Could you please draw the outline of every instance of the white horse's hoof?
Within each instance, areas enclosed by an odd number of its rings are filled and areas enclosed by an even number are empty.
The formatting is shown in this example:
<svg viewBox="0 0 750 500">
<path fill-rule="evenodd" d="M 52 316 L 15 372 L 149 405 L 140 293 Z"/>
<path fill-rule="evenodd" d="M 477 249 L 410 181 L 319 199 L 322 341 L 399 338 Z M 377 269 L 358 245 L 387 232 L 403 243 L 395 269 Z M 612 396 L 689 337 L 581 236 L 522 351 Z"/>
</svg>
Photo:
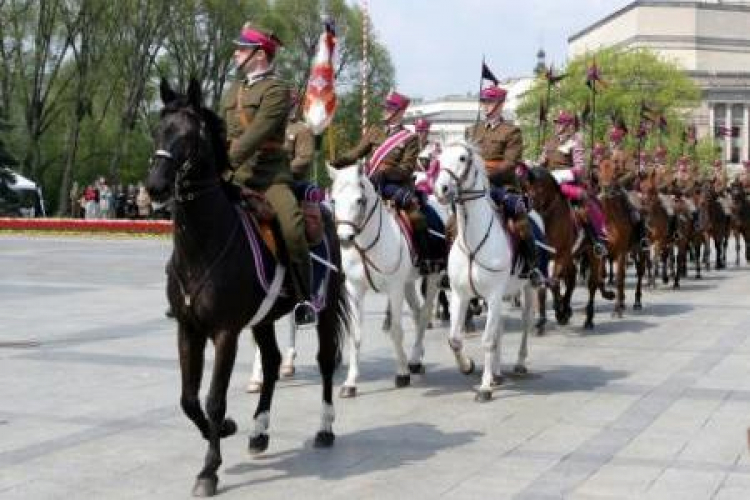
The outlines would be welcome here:
<svg viewBox="0 0 750 500">
<path fill-rule="evenodd" d="M 424 374 L 425 372 L 425 368 L 423 364 L 424 363 L 418 362 L 420 363 L 409 363 L 408 367 L 411 374 Z"/>
<path fill-rule="evenodd" d="M 339 393 L 340 398 L 349 399 L 347 398 L 352 398 L 356 397 L 357 393 L 357 389 L 356 386 L 342 386 L 340 390 L 340 395 Z"/>
<path fill-rule="evenodd" d="M 246 387 L 246 392 L 249 393 L 258 393 L 261 391 L 262 387 L 262 383 L 260 382 L 254 381 L 250 381 Z"/>
<path fill-rule="evenodd" d="M 411 375 L 408 374 L 404 375 L 396 375 L 395 380 L 395 387 L 398 388 L 404 388 L 409 386 L 410 384 L 410 376 Z"/>
<path fill-rule="evenodd" d="M 477 393 L 475 397 L 475 401 L 482 403 L 484 402 L 488 402 L 492 400 L 492 390 L 480 389 Z"/>
<path fill-rule="evenodd" d="M 470 363 L 468 368 L 466 370 L 462 369 L 461 368 L 461 373 L 464 375 L 470 375 L 474 373 L 476 367 L 474 361 L 470 358 Z"/>
<path fill-rule="evenodd" d="M 283 378 L 290 378 L 294 376 L 295 372 L 295 368 L 293 364 L 285 364 L 281 366 L 280 371 L 280 376 Z"/>
<path fill-rule="evenodd" d="M 528 374 L 528 370 L 525 365 L 518 364 L 514 366 L 514 370 L 513 370 L 516 375 L 526 375 Z"/>
<path fill-rule="evenodd" d="M 502 374 L 493 374 L 492 385 L 494 387 L 498 387 L 504 384 L 504 378 Z"/>
</svg>

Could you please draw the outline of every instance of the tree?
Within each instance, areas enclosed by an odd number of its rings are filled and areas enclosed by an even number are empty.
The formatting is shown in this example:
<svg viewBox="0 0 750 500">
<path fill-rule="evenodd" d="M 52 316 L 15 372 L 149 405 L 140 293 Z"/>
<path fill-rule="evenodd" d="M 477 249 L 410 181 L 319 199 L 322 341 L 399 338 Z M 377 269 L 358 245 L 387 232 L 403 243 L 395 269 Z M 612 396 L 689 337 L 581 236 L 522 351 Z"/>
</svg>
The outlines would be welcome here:
<svg viewBox="0 0 750 500">
<path fill-rule="evenodd" d="M 564 109 L 582 113 L 591 103 L 592 90 L 586 84 L 588 70 L 595 64 L 603 82 L 593 84 L 597 91 L 596 96 L 593 138 L 597 141 L 603 139 L 614 118 L 622 119 L 632 133 L 627 140 L 634 149 L 638 140 L 634 136 L 641 122 L 643 104 L 651 111 L 652 116 L 663 116 L 667 125 L 662 133 L 653 128 L 643 146 L 652 146 L 661 141 L 670 148 L 670 154 L 674 157 L 679 155 L 680 140 L 691 110 L 697 106 L 700 96 L 700 90 L 678 65 L 663 58 L 648 49 L 633 49 L 607 48 L 596 53 L 580 56 L 570 61 L 567 66 L 558 72 L 566 77 L 552 86 L 548 114 L 551 119 L 555 115 L 554 111 Z M 539 128 L 539 115 L 540 103 L 546 99 L 548 81 L 543 77 L 538 79 L 517 108 L 517 116 L 524 132 L 526 157 L 535 158 L 539 155 L 536 138 Z M 587 142 L 591 141 L 591 119 L 585 124 Z"/>
</svg>

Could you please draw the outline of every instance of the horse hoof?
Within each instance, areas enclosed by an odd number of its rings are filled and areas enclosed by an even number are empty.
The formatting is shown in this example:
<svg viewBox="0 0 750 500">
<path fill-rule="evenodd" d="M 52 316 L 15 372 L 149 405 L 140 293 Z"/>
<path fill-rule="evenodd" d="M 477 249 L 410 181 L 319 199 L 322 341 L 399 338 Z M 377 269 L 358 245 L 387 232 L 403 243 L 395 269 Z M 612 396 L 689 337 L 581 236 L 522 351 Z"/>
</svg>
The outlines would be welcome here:
<svg viewBox="0 0 750 500">
<path fill-rule="evenodd" d="M 267 450 L 269 443 L 269 438 L 268 434 L 263 433 L 256 436 L 249 438 L 248 449 L 249 453 L 255 455 L 262 453 Z"/>
<path fill-rule="evenodd" d="M 329 431 L 320 431 L 315 435 L 314 446 L 316 448 L 329 448 L 333 446 L 335 440 L 335 436 L 333 432 Z"/>
<path fill-rule="evenodd" d="M 584 323 L 584 329 L 587 330 L 592 330 L 594 329 L 594 325 L 593 321 L 589 320 Z"/>
<path fill-rule="evenodd" d="M 357 393 L 357 389 L 356 386 L 342 386 L 340 390 L 340 398 L 349 399 L 347 398 L 352 398 L 356 397 Z"/>
<path fill-rule="evenodd" d="M 475 397 L 475 401 L 482 403 L 491 401 L 492 399 L 492 391 L 490 390 L 484 390 L 480 389 L 477 393 Z"/>
<path fill-rule="evenodd" d="M 423 364 L 421 363 L 410 363 L 408 366 L 409 370 L 411 374 L 424 374 L 425 372 L 425 368 Z"/>
<path fill-rule="evenodd" d="M 408 375 L 397 375 L 395 378 L 395 384 L 396 388 L 401 388 L 408 387 L 410 384 L 410 375 L 406 374 Z"/>
<path fill-rule="evenodd" d="M 253 381 L 251 381 L 246 387 L 246 392 L 249 393 L 258 393 L 261 391 L 262 387 L 262 383 Z"/>
<path fill-rule="evenodd" d="M 295 369 L 294 365 L 282 365 L 280 369 L 280 376 L 283 378 L 289 378 L 293 377 L 295 373 Z"/>
<path fill-rule="evenodd" d="M 427 323 L 426 328 L 427 329 L 433 329 L 434 327 L 433 323 L 431 321 Z"/>
<path fill-rule="evenodd" d="M 518 364 L 516 365 L 515 365 L 513 370 L 515 374 L 520 375 L 527 375 L 528 373 L 528 369 L 523 365 Z"/>
<path fill-rule="evenodd" d="M 464 371 L 462 368 L 461 373 L 464 375 L 470 375 L 474 373 L 476 367 L 474 361 L 470 358 L 470 363 L 468 369 Z"/>
<path fill-rule="evenodd" d="M 610 290 L 606 290 L 601 293 L 601 294 L 604 299 L 610 301 L 615 299 L 615 292 Z"/>
<path fill-rule="evenodd" d="M 216 495 L 217 491 L 218 481 L 218 477 L 202 478 L 199 477 L 196 481 L 195 485 L 192 491 L 192 496 L 197 497 L 211 497 Z"/>
<path fill-rule="evenodd" d="M 390 320 L 386 319 L 387 320 L 384 320 L 381 326 L 381 330 L 385 332 L 387 332 L 391 330 L 391 324 Z"/>
<path fill-rule="evenodd" d="M 493 374 L 492 383 L 491 385 L 494 387 L 498 387 L 504 384 L 504 378 L 502 375 L 498 374 Z"/>
<path fill-rule="evenodd" d="M 238 428 L 236 423 L 232 418 L 227 417 L 223 422 L 220 429 L 220 437 L 225 438 L 233 435 L 237 432 Z"/>
<path fill-rule="evenodd" d="M 633 310 L 642 310 L 643 308 L 642 304 L 640 303 L 634 303 L 633 308 Z"/>
</svg>

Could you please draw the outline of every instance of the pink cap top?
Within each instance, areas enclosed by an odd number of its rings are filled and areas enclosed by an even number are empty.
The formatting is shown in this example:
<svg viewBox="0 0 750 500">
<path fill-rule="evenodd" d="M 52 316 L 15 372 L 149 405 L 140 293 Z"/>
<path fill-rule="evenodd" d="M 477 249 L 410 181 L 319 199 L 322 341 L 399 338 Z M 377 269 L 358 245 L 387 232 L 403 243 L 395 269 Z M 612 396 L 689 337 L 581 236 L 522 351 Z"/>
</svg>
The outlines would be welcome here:
<svg viewBox="0 0 750 500">
<path fill-rule="evenodd" d="M 431 129 L 430 128 L 431 125 L 429 121 L 423 118 L 420 118 L 416 120 L 414 125 L 417 132 L 427 132 Z"/>
<path fill-rule="evenodd" d="M 384 107 L 388 110 L 393 111 L 400 111 L 406 109 L 410 103 L 410 99 L 407 97 L 394 91 L 392 91 L 386 98 L 384 103 Z"/>
<path fill-rule="evenodd" d="M 496 86 L 492 86 L 484 88 L 480 92 L 480 101 L 495 102 L 502 102 L 506 99 L 507 91 L 500 87 Z"/>
<path fill-rule="evenodd" d="M 234 41 L 235 45 L 245 48 L 260 48 L 270 55 L 273 56 L 278 48 L 282 44 L 279 38 L 272 34 L 268 34 L 254 28 L 247 22 L 242 29 L 239 37 Z"/>
<path fill-rule="evenodd" d="M 561 110 L 554 122 L 563 125 L 570 125 L 575 123 L 575 116 L 571 113 L 567 111 Z"/>
<path fill-rule="evenodd" d="M 615 142 L 619 142 L 620 141 L 624 138 L 626 133 L 625 130 L 617 126 L 615 126 L 610 129 L 609 136 L 610 140 Z"/>
</svg>

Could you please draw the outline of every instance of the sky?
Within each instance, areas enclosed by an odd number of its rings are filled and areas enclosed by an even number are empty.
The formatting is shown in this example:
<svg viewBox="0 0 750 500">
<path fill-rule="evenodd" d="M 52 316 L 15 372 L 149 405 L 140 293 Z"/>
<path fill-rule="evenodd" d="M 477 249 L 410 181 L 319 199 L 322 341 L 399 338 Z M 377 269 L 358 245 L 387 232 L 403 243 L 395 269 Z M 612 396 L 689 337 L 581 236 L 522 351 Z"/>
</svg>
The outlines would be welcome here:
<svg viewBox="0 0 750 500">
<path fill-rule="evenodd" d="M 566 62 L 567 38 L 627 4 L 632 0 L 369 0 L 371 21 L 377 37 L 389 50 L 396 70 L 397 90 L 413 97 L 432 98 L 478 91 L 482 55 L 494 74 L 500 79 L 532 75 L 539 47 L 547 52 L 547 63 L 553 63 L 558 67 Z"/>
</svg>

